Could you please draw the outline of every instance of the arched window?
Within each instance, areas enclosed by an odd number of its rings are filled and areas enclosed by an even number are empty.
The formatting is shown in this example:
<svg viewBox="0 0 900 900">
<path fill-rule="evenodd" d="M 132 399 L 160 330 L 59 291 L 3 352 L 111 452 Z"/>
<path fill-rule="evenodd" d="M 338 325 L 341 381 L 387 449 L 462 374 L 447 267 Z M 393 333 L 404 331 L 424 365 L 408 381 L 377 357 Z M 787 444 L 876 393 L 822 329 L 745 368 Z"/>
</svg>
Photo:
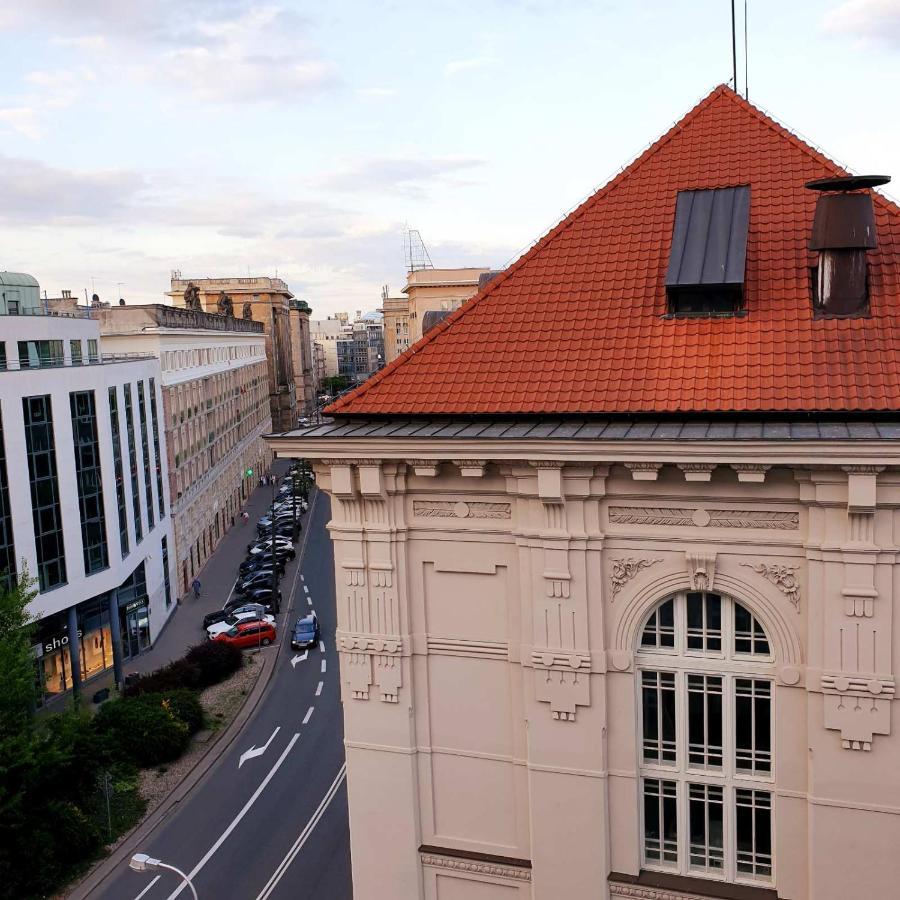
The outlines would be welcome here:
<svg viewBox="0 0 900 900">
<path fill-rule="evenodd" d="M 774 664 L 769 641 L 757 618 L 739 602 L 714 592 L 681 592 L 656 605 L 642 629 L 636 656 L 640 719 L 639 763 L 641 796 L 642 867 L 730 882 L 773 883 L 773 800 L 772 683 Z"/>
</svg>

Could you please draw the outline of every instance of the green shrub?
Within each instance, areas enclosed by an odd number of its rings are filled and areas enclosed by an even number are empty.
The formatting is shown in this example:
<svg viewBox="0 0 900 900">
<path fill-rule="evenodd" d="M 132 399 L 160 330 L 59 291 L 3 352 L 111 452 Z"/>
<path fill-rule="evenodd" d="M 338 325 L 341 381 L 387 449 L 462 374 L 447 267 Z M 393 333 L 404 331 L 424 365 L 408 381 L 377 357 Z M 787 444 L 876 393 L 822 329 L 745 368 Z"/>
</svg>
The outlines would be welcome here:
<svg viewBox="0 0 900 900">
<path fill-rule="evenodd" d="M 189 726 L 178 717 L 170 705 L 166 706 L 159 694 L 147 694 L 135 697 L 129 697 L 104 703 L 95 717 L 95 727 L 121 755 L 142 767 L 150 767 L 177 759 L 186 749 L 190 739 Z"/>
<path fill-rule="evenodd" d="M 142 676 L 128 686 L 125 692 L 126 696 L 137 696 L 142 694 L 163 692 L 182 689 L 197 689 L 203 687 L 203 673 L 198 666 L 182 658 L 171 663 L 147 675 Z"/>
<path fill-rule="evenodd" d="M 188 726 L 189 734 L 192 735 L 199 731 L 204 725 L 204 711 L 196 692 L 186 689 L 181 689 L 162 693 L 155 696 L 173 712 L 175 716 Z"/>
<path fill-rule="evenodd" d="M 243 656 L 240 649 L 230 644 L 220 641 L 208 641 L 190 648 L 184 659 L 188 663 L 197 667 L 201 674 L 201 686 L 206 687 L 222 681 L 241 668 L 243 661 Z"/>
</svg>

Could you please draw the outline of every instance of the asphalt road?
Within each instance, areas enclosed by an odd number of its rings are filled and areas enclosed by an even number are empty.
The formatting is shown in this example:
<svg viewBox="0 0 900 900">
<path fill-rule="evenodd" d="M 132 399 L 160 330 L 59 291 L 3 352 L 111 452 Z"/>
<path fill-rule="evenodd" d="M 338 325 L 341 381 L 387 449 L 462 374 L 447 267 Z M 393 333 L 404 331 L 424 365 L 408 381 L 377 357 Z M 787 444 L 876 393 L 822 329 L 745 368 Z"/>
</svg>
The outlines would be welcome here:
<svg viewBox="0 0 900 900">
<path fill-rule="evenodd" d="M 306 546 L 302 561 L 288 565 L 282 585 L 286 604 L 291 585 L 290 611 L 279 617 L 279 643 L 260 652 L 277 654 L 275 671 L 262 699 L 239 736 L 182 803 L 177 806 L 139 849 L 189 874 L 201 900 L 299 900 L 310 897 L 347 900 L 352 897 L 349 837 L 339 679 L 334 634 L 336 622 L 332 547 L 324 527 L 330 516 L 327 496 L 318 493 L 307 523 Z M 125 867 L 105 881 L 89 896 L 114 900 L 171 900 L 192 895 L 176 874 L 163 870 L 138 874 Z M 292 659 L 301 655 L 289 647 L 289 626 L 310 608 L 316 610 L 321 626 L 322 644 L 292 666 Z M 241 762 L 241 755 L 261 746 L 266 750 Z"/>
</svg>

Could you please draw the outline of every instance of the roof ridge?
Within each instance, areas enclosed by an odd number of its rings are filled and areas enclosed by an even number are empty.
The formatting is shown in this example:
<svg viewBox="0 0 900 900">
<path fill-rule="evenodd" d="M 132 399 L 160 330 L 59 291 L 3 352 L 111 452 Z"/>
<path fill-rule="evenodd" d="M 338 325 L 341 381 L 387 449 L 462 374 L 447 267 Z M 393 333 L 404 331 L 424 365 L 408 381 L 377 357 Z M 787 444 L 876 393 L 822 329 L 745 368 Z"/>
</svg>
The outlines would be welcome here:
<svg viewBox="0 0 900 900">
<path fill-rule="evenodd" d="M 720 95 L 734 93 L 725 83 L 718 85 L 699 101 L 630 163 L 588 196 L 527 250 L 510 266 L 500 274 L 491 279 L 488 284 L 439 323 L 403 353 L 386 366 L 372 375 L 364 382 L 326 408 L 323 412 L 339 412 L 350 403 L 363 396 L 391 373 L 439 337 L 447 328 L 480 303 L 560 233 L 572 225 L 584 212 L 589 204 L 602 198 L 674 137 L 688 121 L 693 119 Z"/>
</svg>

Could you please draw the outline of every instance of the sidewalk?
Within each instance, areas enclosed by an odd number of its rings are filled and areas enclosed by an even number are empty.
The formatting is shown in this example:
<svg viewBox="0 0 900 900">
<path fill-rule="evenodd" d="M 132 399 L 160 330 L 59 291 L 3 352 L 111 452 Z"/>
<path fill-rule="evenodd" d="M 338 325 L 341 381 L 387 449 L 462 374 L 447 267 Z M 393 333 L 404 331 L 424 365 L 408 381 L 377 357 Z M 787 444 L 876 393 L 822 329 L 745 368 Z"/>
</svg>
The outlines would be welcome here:
<svg viewBox="0 0 900 900">
<path fill-rule="evenodd" d="M 143 673 L 150 672 L 183 655 L 189 647 L 207 639 L 201 623 L 204 615 L 223 606 L 234 584 L 239 564 L 246 556 L 246 545 L 256 538 L 256 522 L 266 511 L 271 502 L 272 486 L 254 488 L 244 508 L 249 514 L 249 521 L 243 525 L 239 519 L 225 535 L 198 575 L 202 587 L 201 598 L 195 599 L 191 591 L 181 600 L 152 647 L 144 653 L 126 662 L 124 671 Z M 275 460 L 271 470 L 278 479 L 284 475 L 290 466 L 288 460 Z M 306 522 L 300 518 L 304 528 Z"/>
</svg>

